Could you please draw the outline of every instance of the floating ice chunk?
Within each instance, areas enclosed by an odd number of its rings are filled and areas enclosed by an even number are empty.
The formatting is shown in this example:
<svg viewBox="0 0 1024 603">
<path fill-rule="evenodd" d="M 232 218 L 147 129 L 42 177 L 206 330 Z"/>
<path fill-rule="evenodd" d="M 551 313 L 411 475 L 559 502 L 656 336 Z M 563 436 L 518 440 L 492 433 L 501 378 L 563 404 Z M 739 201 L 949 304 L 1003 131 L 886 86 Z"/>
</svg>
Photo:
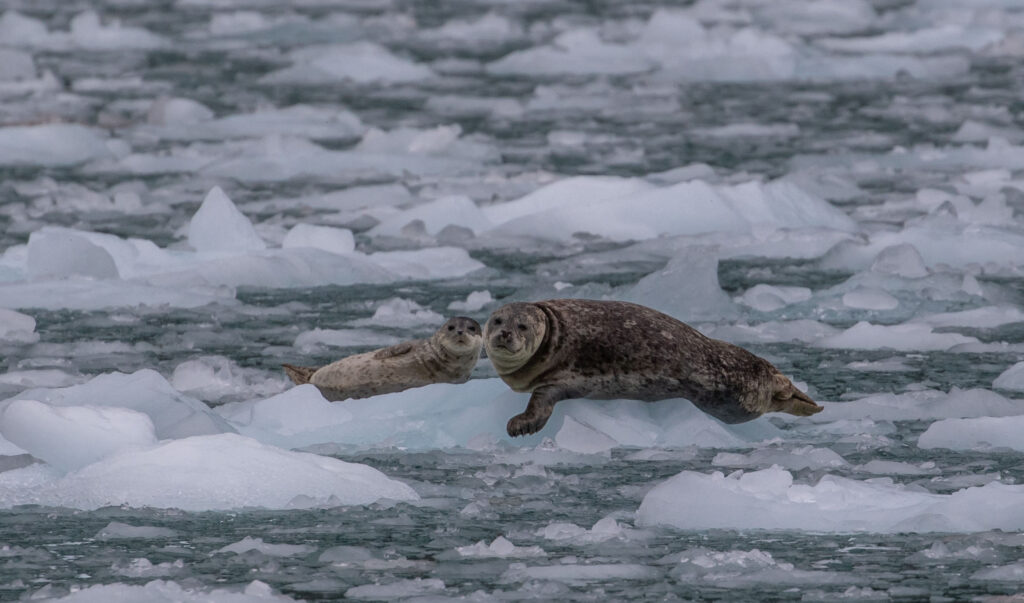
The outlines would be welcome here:
<svg viewBox="0 0 1024 603">
<path fill-rule="evenodd" d="M 0 374 L 0 384 L 16 385 L 20 388 L 55 387 L 60 387 L 81 383 L 84 379 L 78 375 L 58 369 L 28 369 L 10 371 Z"/>
<path fill-rule="evenodd" d="M 438 594 L 445 590 L 445 584 L 442 580 L 434 578 L 415 578 L 398 580 L 387 584 L 368 584 L 349 588 L 345 593 L 345 597 L 352 599 L 390 601 L 414 597 L 418 598 Z"/>
<path fill-rule="evenodd" d="M 520 217 L 565 206 L 575 206 L 623 198 L 653 189 L 652 185 L 640 179 L 603 176 L 577 176 L 556 181 L 513 201 L 485 206 L 482 210 L 486 217 L 495 224 L 501 224 Z"/>
<path fill-rule="evenodd" d="M 771 312 L 790 304 L 809 300 L 812 295 L 811 289 L 804 287 L 782 286 L 767 285 L 762 283 L 750 288 L 741 296 L 737 298 L 738 302 L 763 312 Z"/>
<path fill-rule="evenodd" d="M 414 220 L 420 220 L 424 223 L 427 234 L 436 235 L 446 226 L 453 225 L 465 227 L 476 233 L 483 232 L 491 226 L 491 222 L 472 200 L 464 196 L 451 196 L 420 204 L 386 219 L 367 233 L 373 236 L 387 235 L 396 236 L 401 235 L 402 228 Z"/>
<path fill-rule="evenodd" d="M 0 307 L 25 308 L 94 310 L 107 308 L 137 306 L 168 306 L 178 308 L 195 308 L 215 303 L 235 306 L 234 290 L 226 287 L 209 287 L 199 283 L 187 289 L 174 289 L 129 282 L 110 280 L 101 281 L 85 280 L 70 280 L 53 282 L 0 284 Z"/>
<path fill-rule="evenodd" d="M 222 603 L 294 603 L 296 600 L 284 595 L 275 594 L 269 585 L 257 580 L 252 581 L 242 590 L 221 588 L 215 589 L 198 590 L 191 586 L 186 588 L 173 581 L 153 580 L 143 585 L 133 585 L 117 583 L 91 586 L 62 597 L 51 600 L 63 603 L 109 603 L 113 601 L 131 601 L 139 603 L 205 603 L 211 601 Z"/>
<path fill-rule="evenodd" d="M 342 255 L 352 253 L 355 249 L 355 241 L 352 232 L 347 229 L 336 228 L 303 224 L 296 224 L 287 234 L 282 243 L 282 248 L 301 247 L 314 247 L 332 253 Z"/>
<path fill-rule="evenodd" d="M 408 327 L 424 325 L 439 325 L 444 322 L 444 317 L 428 308 L 424 308 L 414 301 L 397 297 L 388 299 L 379 305 L 371 318 L 353 321 L 353 324 L 366 325 L 379 325 L 391 327 Z"/>
<path fill-rule="evenodd" d="M 483 263 L 471 258 L 465 249 L 457 247 L 434 247 L 410 251 L 377 252 L 366 256 L 370 261 L 395 275 L 406 278 L 419 280 L 423 279 L 452 278 L 464 276 L 485 267 Z"/>
<path fill-rule="evenodd" d="M 54 407 L 91 406 L 129 409 L 149 415 L 158 438 L 176 438 L 233 431 L 230 425 L 200 401 L 177 392 L 162 376 L 149 368 L 131 374 L 113 373 L 98 376 L 83 384 L 59 389 L 38 389 L 28 390 L 19 394 L 18 399 L 39 401 Z"/>
<path fill-rule="evenodd" d="M 601 432 L 582 424 L 571 417 L 567 416 L 555 437 L 556 444 L 563 449 L 583 454 L 606 454 L 619 443 Z"/>
<path fill-rule="evenodd" d="M 295 247 L 277 250 L 269 250 L 223 256 L 201 252 L 188 258 L 180 266 L 164 266 L 146 275 L 145 280 L 162 288 L 203 288 L 248 286 L 282 288 L 287 287 L 320 286 L 329 284 L 348 285 L 356 283 L 379 283 L 399 281 L 406 275 L 398 275 L 381 265 L 387 263 L 358 253 L 340 255 L 309 247 Z M 481 267 L 462 250 L 465 255 L 465 263 L 451 265 L 439 264 L 438 269 L 455 272 L 468 266 Z M 416 275 L 420 278 L 438 278 L 437 274 L 424 269 Z M 410 263 L 392 262 L 411 271 Z"/>
<path fill-rule="evenodd" d="M 735 324 L 712 326 L 704 329 L 706 335 L 734 343 L 743 342 L 800 342 L 811 343 L 839 333 L 838 329 L 814 320 L 801 319 L 792 321 L 769 321 L 755 325 Z"/>
<path fill-rule="evenodd" d="M 313 385 L 302 385 L 266 399 L 251 402 L 226 404 L 215 408 L 217 412 L 244 433 L 261 441 L 288 448 L 298 448 L 336 440 L 339 426 L 343 430 L 356 418 L 349 408 L 350 404 L 332 404 L 326 401 Z"/>
<path fill-rule="evenodd" d="M 718 320 L 737 315 L 737 310 L 733 301 L 718 285 L 718 258 L 715 250 L 698 247 L 686 249 L 670 259 L 665 268 L 644 277 L 621 294 L 621 299 L 654 308 L 684 321 Z"/>
<path fill-rule="evenodd" d="M 766 22 L 775 30 L 803 35 L 827 33 L 850 33 L 867 29 L 873 25 L 877 16 L 871 4 L 864 0 L 812 0 L 804 2 L 776 2 L 761 4 L 747 5 L 743 8 L 753 10 L 756 22 Z M 698 2 L 697 7 L 701 7 L 702 3 Z"/>
<path fill-rule="evenodd" d="M 370 42 L 355 42 L 357 43 L 320 46 L 307 46 L 291 52 L 289 56 L 294 66 L 273 72 L 261 78 L 261 82 L 279 84 L 283 83 L 306 84 L 315 84 L 346 80 L 361 84 L 376 82 L 405 82 L 422 80 L 433 76 L 432 70 L 427 66 L 396 56 L 381 46 Z"/>
<path fill-rule="evenodd" d="M 957 326 L 977 328 L 994 328 L 1009 324 L 1024 322 L 1024 312 L 1014 306 L 987 306 L 968 310 L 953 312 L 927 315 L 915 318 L 915 322 L 921 322 L 936 327 L 944 327 Z"/>
<path fill-rule="evenodd" d="M 968 450 L 992 447 L 1008 448 L 1024 452 L 1024 443 L 1020 436 L 1024 423 L 1024 415 L 1012 416 L 966 418 L 953 418 L 936 421 L 919 437 L 918 446 L 925 449 L 944 448 L 959 450 Z M 1023 407 L 1019 411 L 1024 412 Z"/>
<path fill-rule="evenodd" d="M 281 392 L 286 386 L 284 380 L 268 378 L 261 370 L 243 368 L 229 358 L 214 355 L 202 357 L 180 363 L 174 370 L 170 381 L 175 390 L 209 401 L 218 401 L 228 398 L 250 398 L 254 395 L 272 395 Z"/>
<path fill-rule="evenodd" d="M 0 342 L 21 343 L 33 343 L 39 340 L 39 334 L 35 333 L 36 323 L 35 319 L 28 315 L 0 307 Z"/>
<path fill-rule="evenodd" d="M 926 462 L 916 465 L 903 462 L 878 459 L 874 459 L 854 468 L 859 471 L 879 475 L 932 475 L 942 472 L 936 467 L 934 462 Z"/>
<path fill-rule="evenodd" d="M 169 43 L 166 39 L 143 28 L 122 26 L 118 20 L 109 20 L 106 25 L 101 24 L 99 15 L 92 11 L 85 11 L 72 18 L 67 43 L 73 47 L 97 50 L 109 50 L 129 48 L 140 48 L 147 49 L 163 47 Z M 59 45 L 63 45 L 63 37 L 55 37 L 54 41 Z"/>
<path fill-rule="evenodd" d="M 927 54 L 955 50 L 978 51 L 985 47 L 999 43 L 1005 36 L 1005 32 L 994 29 L 949 24 L 908 32 L 889 32 L 874 36 L 862 37 L 827 38 L 817 41 L 818 45 L 831 50 L 846 52 L 875 53 L 916 53 Z"/>
<path fill-rule="evenodd" d="M 477 312 L 487 305 L 495 301 L 488 290 L 474 291 L 469 293 L 465 301 L 454 301 L 448 304 L 448 309 L 451 310 L 465 312 Z M 0 333 L 0 338 L 2 338 L 2 333 Z"/>
<path fill-rule="evenodd" d="M 993 387 L 1006 390 L 1019 391 L 1024 391 L 1024 362 L 1018 362 L 999 375 L 993 382 Z"/>
<path fill-rule="evenodd" d="M 849 465 L 844 458 L 828 448 L 814 448 L 810 446 L 805 446 L 786 450 L 775 448 L 760 449 L 748 454 L 729 452 L 720 452 L 712 459 L 712 464 L 718 466 L 746 468 L 755 467 L 769 467 L 775 465 L 794 471 L 806 469 L 817 469 L 843 467 Z"/>
<path fill-rule="evenodd" d="M 871 271 L 900 276 L 907 278 L 920 278 L 928 275 L 928 270 L 921 255 L 912 244 L 901 244 L 884 248 L 879 252 L 871 266 Z"/>
<path fill-rule="evenodd" d="M 259 108 L 255 112 L 234 114 L 201 122 L 193 126 L 176 124 L 172 127 L 154 128 L 140 128 L 141 132 L 154 135 L 165 140 L 217 140 L 243 138 L 260 138 L 274 135 L 297 136 L 315 140 L 326 139 L 350 139 L 364 134 L 365 127 L 356 115 L 346 110 L 335 107 L 320 107 L 300 104 L 282 108 Z"/>
<path fill-rule="evenodd" d="M 94 537 L 98 540 L 123 540 L 146 539 L 160 539 L 173 538 L 178 535 L 176 531 L 168 528 L 152 526 L 135 526 L 116 521 L 112 521 L 98 532 Z"/>
<path fill-rule="evenodd" d="M 99 461 L 61 478 L 48 480 L 32 467 L 0 473 L 0 507 L 29 503 L 90 510 L 109 505 L 127 505 L 133 507 L 177 508 L 188 511 L 224 510 L 257 507 L 280 509 L 324 505 L 352 505 L 367 504 L 379 499 L 415 500 L 419 497 L 406 485 L 392 480 L 370 467 L 311 454 L 285 451 L 233 433 L 165 441 L 156 446 L 138 451 L 126 451 Z"/>
<path fill-rule="evenodd" d="M 814 344 L 820 347 L 844 349 L 859 349 L 863 350 L 886 349 L 905 351 L 944 351 L 961 344 L 980 343 L 976 338 L 953 333 L 936 333 L 929 325 L 917 323 L 907 323 L 889 326 L 872 324 L 862 320 L 842 333 L 826 337 Z"/>
<path fill-rule="evenodd" d="M 662 572 L 656 568 L 646 565 L 624 563 L 620 564 L 583 564 L 569 563 L 557 565 L 527 567 L 524 563 L 513 563 L 501 577 L 501 582 L 524 582 L 530 580 L 555 581 L 576 584 L 580 583 L 622 581 L 627 580 L 650 581 L 662 579 Z"/>
<path fill-rule="evenodd" d="M 16 126 L 0 127 L 0 165 L 73 166 L 90 160 L 114 157 L 106 137 L 98 130 L 75 124 L 50 123 L 30 126 Z"/>
<path fill-rule="evenodd" d="M 1024 414 L 1024 407 L 1016 401 L 1009 399 L 989 390 L 979 389 L 961 389 L 953 387 L 948 393 L 931 390 L 910 392 L 902 394 L 876 394 L 850 402 L 830 403 L 826 412 L 808 420 L 817 422 L 869 418 L 879 421 L 916 420 L 989 416 L 996 417 Z"/>
<path fill-rule="evenodd" d="M 207 252 L 235 251 L 240 252 L 261 250 L 266 248 L 266 244 L 258 235 L 249 219 L 240 212 L 218 185 L 209 191 L 200 207 L 190 221 L 188 228 L 188 242 L 196 251 Z"/>
<path fill-rule="evenodd" d="M 30 276 L 36 278 L 80 276 L 103 279 L 115 279 L 120 276 L 113 258 L 106 250 L 73 231 L 68 229 L 51 231 L 44 229 L 30 234 L 27 250 L 28 254 L 26 265 Z"/>
<path fill-rule="evenodd" d="M 162 97 L 153 101 L 146 115 L 148 123 L 156 125 L 172 125 L 176 127 L 187 124 L 193 124 L 210 120 L 214 117 L 213 111 L 199 102 L 185 98 L 176 98 Z"/>
<path fill-rule="evenodd" d="M 662 235 L 690 235 L 715 232 L 766 233 L 782 228 L 819 227 L 845 231 L 856 231 L 856 224 L 842 212 L 823 201 L 812 197 L 790 182 L 782 180 L 766 184 L 751 182 L 733 186 L 713 186 L 699 179 L 604 199 L 585 197 L 570 201 L 562 200 L 557 206 L 521 200 L 484 209 L 495 224 L 494 232 L 546 239 L 565 240 L 581 232 L 621 241 L 649 239 Z"/>
<path fill-rule="evenodd" d="M 764 418 L 740 425 L 724 425 L 683 400 L 670 400 L 654 403 L 631 401 L 565 401 L 556 405 L 553 416 L 538 434 L 513 440 L 504 432 L 508 418 L 523 411 L 529 396 L 511 391 L 500 379 L 475 379 L 463 384 L 439 384 L 337 404 L 328 403 L 313 386 L 301 386 L 269 399 L 220 406 L 215 409 L 243 434 L 284 447 L 305 447 L 320 443 L 335 443 L 348 448 L 365 448 L 400 446 L 412 449 L 448 448 L 467 445 L 481 434 L 521 446 L 535 446 L 545 437 L 553 437 L 561 428 L 567 416 L 615 440 L 618 446 L 675 447 L 692 445 L 724 448 L 749 446 L 750 442 L 761 441 L 780 436 L 781 432 Z"/>
<path fill-rule="evenodd" d="M 477 51 L 482 47 L 489 47 L 506 44 L 510 41 L 523 37 L 524 33 L 522 25 L 518 22 L 493 12 L 489 12 L 478 18 L 474 19 L 454 19 L 447 22 L 442 26 L 434 29 L 429 29 L 421 32 L 421 37 L 444 46 L 450 46 L 456 43 L 471 46 Z"/>
<path fill-rule="evenodd" d="M 843 294 L 842 299 L 843 305 L 850 308 L 867 310 L 884 311 L 896 309 L 899 305 L 899 300 L 882 289 L 859 286 L 854 289 Z"/>
<path fill-rule="evenodd" d="M 7 10 L 0 17 L 0 39 L 4 40 L 5 44 L 15 46 L 31 46 L 36 45 L 45 40 L 49 34 L 46 25 L 42 21 L 23 15 L 15 10 Z"/>
<path fill-rule="evenodd" d="M 473 545 L 458 547 L 456 551 L 460 557 L 487 558 L 508 558 L 541 557 L 546 556 L 545 551 L 538 546 L 516 546 L 503 536 L 499 536 L 489 544 L 482 540 Z"/>
<path fill-rule="evenodd" d="M 487 65 L 487 71 L 497 74 L 561 75 L 582 73 L 591 74 L 618 75 L 648 72 L 657 67 L 656 61 L 642 55 L 626 45 L 605 43 L 592 29 L 575 29 L 563 33 L 556 37 L 550 45 L 515 51 Z"/>
<path fill-rule="evenodd" d="M 17 50 L 0 48 L 0 81 L 12 81 L 33 79 L 37 76 L 35 65 L 31 54 Z"/>
<path fill-rule="evenodd" d="M 791 138 L 799 135 L 800 131 L 799 126 L 795 124 L 769 124 L 747 123 L 733 123 L 725 126 L 702 128 L 695 128 L 690 131 L 695 135 L 717 138 L 728 138 L 749 137 L 753 138 L 766 137 Z"/>
<path fill-rule="evenodd" d="M 916 370 L 912 366 L 908 365 L 905 359 L 900 357 L 892 357 L 886 359 L 875 361 L 856 361 L 848 363 L 846 367 L 853 370 L 868 372 L 908 372 Z"/>
<path fill-rule="evenodd" d="M 1019 561 L 1011 564 L 994 567 L 988 567 L 977 571 L 969 577 L 973 580 L 998 581 L 1018 583 L 1024 578 L 1024 561 Z"/>
<path fill-rule="evenodd" d="M 157 442 L 153 424 L 148 416 L 140 412 L 124 408 L 84 406 L 52 406 L 30 399 L 18 399 L 0 405 L 0 434 L 34 456 L 63 471 L 75 470 L 125 449 L 149 446 Z"/>
<path fill-rule="evenodd" d="M 678 559 L 678 565 L 670 571 L 671 575 L 682 582 L 711 584 L 724 588 L 742 587 L 753 584 L 819 584 L 850 583 L 850 574 L 830 571 L 812 571 L 796 569 L 792 563 L 777 561 L 770 553 L 756 549 L 748 551 L 738 550 L 716 551 L 701 547 L 687 550 L 671 555 L 667 559 Z"/>
<path fill-rule="evenodd" d="M 1010 486 L 997 482 L 978 488 L 968 488 L 949 495 L 932 494 L 885 480 L 865 482 L 826 474 L 816 485 L 794 484 L 792 474 L 778 467 L 726 477 L 718 471 L 708 475 L 686 470 L 656 486 L 646 495 L 637 512 L 637 523 L 645 526 L 668 525 L 687 530 L 722 529 L 787 529 L 829 532 L 972 532 L 992 529 L 1019 530 L 1024 524 L 1024 486 Z"/>
<path fill-rule="evenodd" d="M 385 347 L 401 342 L 400 338 L 367 329 L 346 329 L 334 330 L 316 328 L 310 331 L 303 332 L 296 337 L 294 344 L 295 348 L 306 349 L 321 345 L 344 347 Z"/>
<path fill-rule="evenodd" d="M 299 555 L 303 555 L 316 551 L 315 547 L 308 545 L 274 544 L 264 542 L 262 538 L 255 538 L 247 536 L 240 541 L 223 547 L 213 552 L 216 553 L 231 553 L 240 554 L 252 551 L 256 551 L 265 555 L 275 557 L 283 557 Z"/>
</svg>

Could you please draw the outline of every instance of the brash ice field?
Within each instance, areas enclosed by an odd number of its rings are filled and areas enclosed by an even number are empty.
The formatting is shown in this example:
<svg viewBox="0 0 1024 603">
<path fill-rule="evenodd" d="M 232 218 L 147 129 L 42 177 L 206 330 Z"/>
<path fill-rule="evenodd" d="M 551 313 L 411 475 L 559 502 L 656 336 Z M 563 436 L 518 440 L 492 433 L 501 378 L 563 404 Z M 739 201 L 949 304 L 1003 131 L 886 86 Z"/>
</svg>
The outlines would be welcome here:
<svg viewBox="0 0 1024 603">
<path fill-rule="evenodd" d="M 1010 0 L 700 0 L 696 2 L 579 2 L 568 0 L 165 0 L 7 0 L 0 4 L 0 598 L 91 602 L 385 600 L 1011 601 L 1024 591 L 1024 4 Z M 329 404 L 312 385 L 293 387 L 279 365 L 313 366 L 431 334 L 452 315 L 485 320 L 501 304 L 555 298 L 619 299 L 652 307 L 768 360 L 825 409 L 809 418 L 775 414 L 727 426 L 683 401 L 562 401 L 539 434 L 512 439 L 504 429 L 529 396 L 509 390 L 484 358 L 467 381 Z"/>
</svg>

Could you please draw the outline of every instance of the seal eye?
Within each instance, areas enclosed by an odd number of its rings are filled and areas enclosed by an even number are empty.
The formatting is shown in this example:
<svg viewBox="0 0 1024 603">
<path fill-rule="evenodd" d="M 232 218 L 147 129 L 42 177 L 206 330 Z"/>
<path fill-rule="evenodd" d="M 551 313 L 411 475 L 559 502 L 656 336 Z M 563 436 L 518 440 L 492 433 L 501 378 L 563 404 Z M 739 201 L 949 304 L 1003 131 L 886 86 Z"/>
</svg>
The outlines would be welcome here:
<svg viewBox="0 0 1024 603">
<path fill-rule="evenodd" d="M 493 322 L 494 322 L 495 325 L 501 325 L 503 321 L 502 320 L 501 318 L 495 318 Z"/>
<path fill-rule="evenodd" d="M 517 327 L 520 331 L 525 331 L 527 330 L 527 326 L 524 324 L 518 324 Z"/>
<path fill-rule="evenodd" d="M 456 328 L 452 325 L 449 325 L 448 327 L 448 331 L 454 331 L 455 329 Z"/>
<path fill-rule="evenodd" d="M 475 326 L 471 326 L 467 329 L 471 332 L 476 332 L 476 328 Z"/>
</svg>

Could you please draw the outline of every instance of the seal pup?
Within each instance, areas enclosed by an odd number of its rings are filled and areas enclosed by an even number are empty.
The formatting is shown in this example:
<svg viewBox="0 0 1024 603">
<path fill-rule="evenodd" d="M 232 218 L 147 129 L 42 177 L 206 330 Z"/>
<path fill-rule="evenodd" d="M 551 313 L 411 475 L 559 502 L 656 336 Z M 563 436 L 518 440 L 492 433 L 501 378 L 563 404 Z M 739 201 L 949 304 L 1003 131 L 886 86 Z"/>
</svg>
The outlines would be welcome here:
<svg viewBox="0 0 1024 603">
<path fill-rule="evenodd" d="M 322 367 L 301 367 L 287 364 L 281 365 L 295 384 L 313 383 L 328 401 L 336 401 L 401 391 L 434 383 L 462 383 L 467 381 L 480 355 L 482 336 L 480 325 L 473 319 L 466 317 L 455 317 L 450 319 L 428 339 L 406 341 L 390 347 L 347 357 Z"/>
<path fill-rule="evenodd" d="M 726 423 L 742 423 L 768 412 L 783 412 L 806 417 L 823 409 L 795 386 L 769 362 L 737 346 L 707 337 L 677 319 L 647 307 L 628 302 L 560 299 L 531 303 L 511 303 L 498 308 L 490 316 L 484 331 L 484 347 L 499 376 L 515 391 L 533 393 L 524 412 L 509 419 L 506 431 L 512 436 L 532 434 L 543 428 L 558 401 L 571 398 L 659 400 L 671 398 L 686 398 L 703 411 Z"/>
</svg>

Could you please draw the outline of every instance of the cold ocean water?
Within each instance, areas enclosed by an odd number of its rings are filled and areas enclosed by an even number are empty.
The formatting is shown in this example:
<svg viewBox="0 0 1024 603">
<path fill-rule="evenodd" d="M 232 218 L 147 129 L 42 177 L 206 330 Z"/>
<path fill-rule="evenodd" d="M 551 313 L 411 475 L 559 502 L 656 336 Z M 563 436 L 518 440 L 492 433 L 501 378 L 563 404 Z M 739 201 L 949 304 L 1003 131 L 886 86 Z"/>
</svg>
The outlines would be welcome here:
<svg viewBox="0 0 1024 603">
<path fill-rule="evenodd" d="M 207 0 L 73 2 L 5 0 L 0 23 L 0 598 L 80 601 L 495 600 L 1019 600 L 1024 589 L 1024 170 L 1024 3 L 1017 0 L 703 0 L 695 3 L 527 1 Z M 528 397 L 508 390 L 483 360 L 470 381 L 331 405 L 310 386 L 290 388 L 279 363 L 316 364 L 428 334 L 450 314 L 484 319 L 502 302 L 567 296 L 628 300 L 652 306 L 768 358 L 826 406 L 814 417 L 769 416 L 738 426 L 721 425 L 684 402 L 562 402 L 541 434 L 512 441 L 503 428 Z"/>
</svg>

